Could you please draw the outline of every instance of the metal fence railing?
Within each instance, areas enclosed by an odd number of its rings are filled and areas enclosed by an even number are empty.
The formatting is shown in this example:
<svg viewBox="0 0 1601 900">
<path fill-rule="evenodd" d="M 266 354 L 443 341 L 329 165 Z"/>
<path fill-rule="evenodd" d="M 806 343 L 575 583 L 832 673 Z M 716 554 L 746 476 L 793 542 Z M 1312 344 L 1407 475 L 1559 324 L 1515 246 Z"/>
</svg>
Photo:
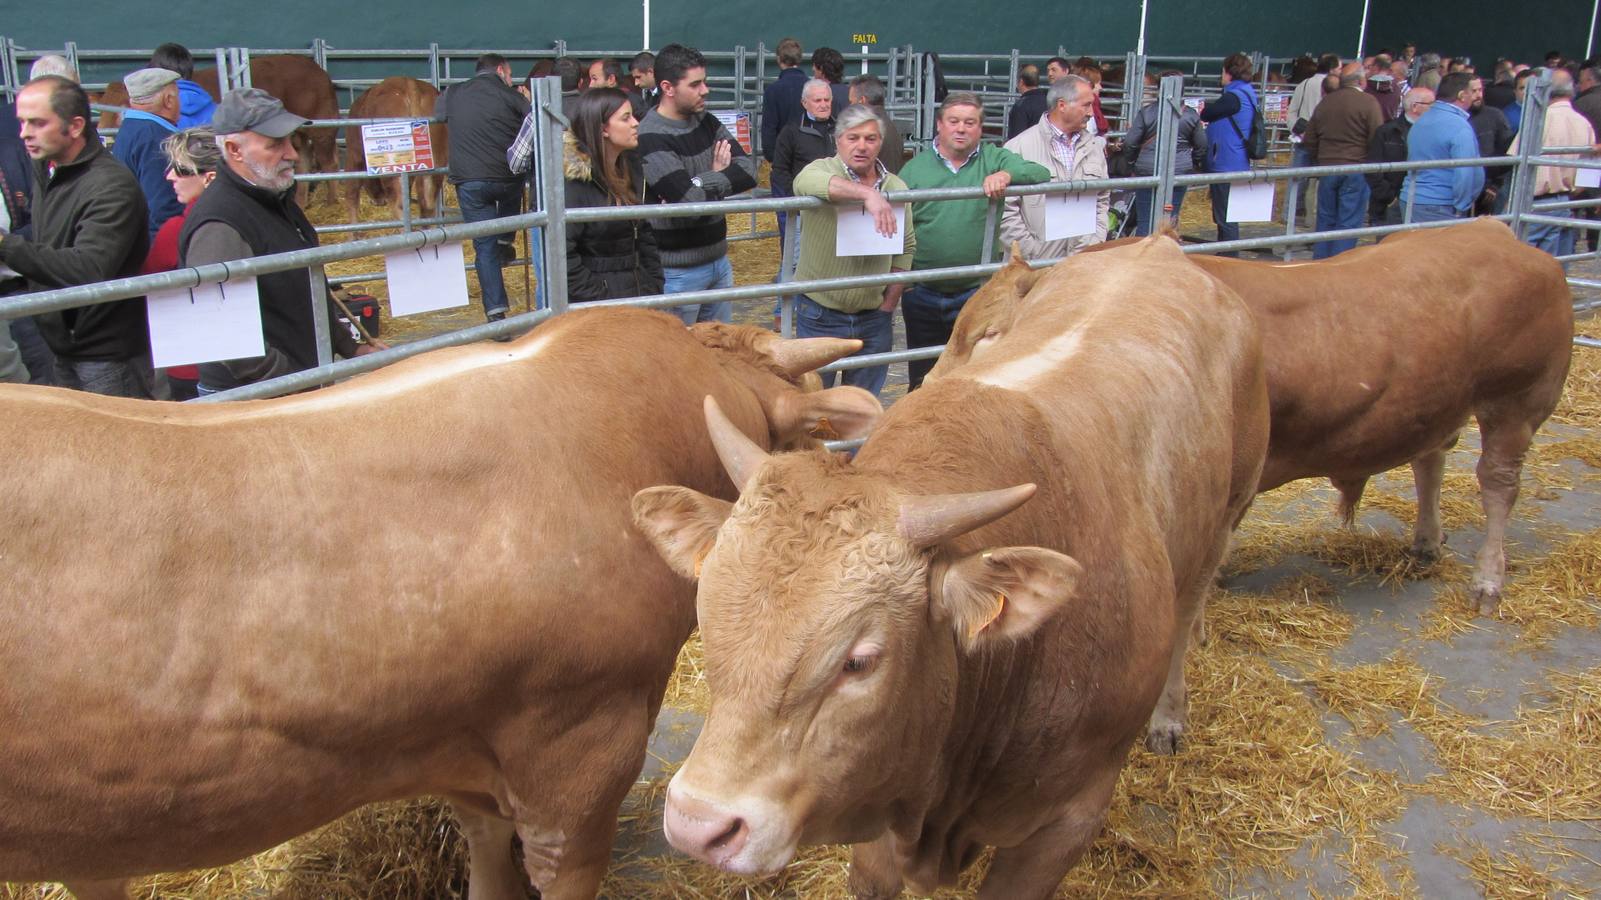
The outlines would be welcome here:
<svg viewBox="0 0 1601 900">
<path fill-rule="evenodd" d="M 316 369 L 210 396 L 208 402 L 282 395 L 369 371 L 430 349 L 516 333 L 566 309 L 566 227 L 571 223 L 716 214 L 741 215 L 822 207 L 825 201 L 808 197 L 742 199 L 666 205 L 565 209 L 560 165 L 542 165 L 532 191 L 541 199 L 536 212 L 471 224 L 413 224 L 415 231 L 286 253 L 0 299 L 0 320 L 275 272 L 306 268 L 319 304 L 327 264 L 453 241 L 527 230 L 535 254 L 542 254 L 548 308 L 353 359 L 334 362 L 325 317 L 317 314 L 320 365 Z M 1541 147 L 1539 139 L 1549 101 L 1550 76 L 1542 74 L 1528 87 L 1521 145 L 1517 156 L 1425 162 L 1381 163 L 1303 168 L 1263 167 L 1241 172 L 1176 175 L 1174 169 L 1178 120 L 1183 112 L 1181 78 L 1167 78 L 1160 84 L 1156 174 L 1147 177 L 1064 182 L 1008 188 L 1006 197 L 1150 189 L 1157 209 L 1169 209 L 1174 187 L 1286 180 L 1286 232 L 1281 235 L 1186 245 L 1184 251 L 1206 253 L 1253 249 L 1278 251 L 1317 240 L 1375 237 L 1402 231 L 1444 227 L 1451 222 L 1412 222 L 1410 198 L 1406 201 L 1402 224 L 1297 233 L 1293 216 L 1295 193 L 1302 180 L 1328 175 L 1409 172 L 1462 166 L 1509 167 L 1511 191 L 1507 212 L 1498 216 L 1522 236 L 1533 226 L 1550 225 L 1601 231 L 1601 221 L 1565 217 L 1572 211 L 1601 201 L 1534 202 L 1534 169 L 1545 164 L 1601 170 L 1601 159 L 1557 155 L 1592 153 L 1592 147 Z M 1003 201 L 992 198 L 980 262 L 968 266 L 857 277 L 779 282 L 587 304 L 659 307 L 783 297 L 783 331 L 792 333 L 792 298 L 796 293 L 988 275 L 1000 268 L 993 227 Z M 558 160 L 561 150 L 559 82 L 552 77 L 534 82 L 534 107 L 540 118 L 536 148 L 541 159 Z M 929 203 L 983 197 L 977 187 L 891 192 L 891 202 Z M 937 356 L 941 347 L 841 359 L 826 372 Z M 1601 290 L 1601 280 L 1569 278 L 1573 288 Z M 1601 253 L 1574 253 L 1561 261 L 1601 260 Z M 790 230 L 783 258 L 791 260 L 796 231 Z M 1588 301 L 1575 308 L 1585 310 L 1601 306 L 1601 301 Z"/>
</svg>

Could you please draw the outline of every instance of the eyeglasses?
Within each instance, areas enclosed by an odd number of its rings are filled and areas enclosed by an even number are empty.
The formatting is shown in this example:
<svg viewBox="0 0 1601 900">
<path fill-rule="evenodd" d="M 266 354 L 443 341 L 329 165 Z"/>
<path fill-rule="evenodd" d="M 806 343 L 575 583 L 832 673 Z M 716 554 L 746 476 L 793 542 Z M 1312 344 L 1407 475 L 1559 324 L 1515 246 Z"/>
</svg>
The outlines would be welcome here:
<svg viewBox="0 0 1601 900">
<path fill-rule="evenodd" d="M 173 166 L 169 166 L 169 170 L 177 177 L 193 177 L 204 174 L 201 171 L 185 167 Z"/>
</svg>

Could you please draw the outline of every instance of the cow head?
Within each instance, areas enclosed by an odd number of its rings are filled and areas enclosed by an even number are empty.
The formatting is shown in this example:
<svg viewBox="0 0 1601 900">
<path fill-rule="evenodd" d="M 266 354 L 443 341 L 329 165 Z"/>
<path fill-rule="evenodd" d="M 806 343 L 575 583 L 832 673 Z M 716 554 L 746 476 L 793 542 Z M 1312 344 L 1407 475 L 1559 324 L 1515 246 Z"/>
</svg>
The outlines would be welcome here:
<svg viewBox="0 0 1601 900">
<path fill-rule="evenodd" d="M 949 542 L 1009 513 L 1033 496 L 1033 484 L 957 496 L 907 496 L 886 475 L 856 468 L 843 457 L 817 453 L 769 455 L 733 426 L 709 398 L 706 415 L 715 446 L 741 497 L 732 505 L 678 486 L 646 489 L 633 498 L 635 521 L 676 571 L 699 579 L 698 612 L 713 705 L 699 740 L 669 787 L 665 832 L 674 846 L 721 869 L 748 874 L 770 873 L 787 865 L 801 843 L 866 841 L 897 825 L 935 786 L 929 774 L 953 715 L 958 657 L 1025 637 L 1061 609 L 1074 590 L 1080 567 L 1068 556 L 1036 547 L 995 547 L 958 552 Z"/>
<path fill-rule="evenodd" d="M 938 379 L 982 352 L 1010 328 L 1016 316 L 1020 300 L 1030 292 L 1045 270 L 1033 270 L 1024 259 L 1018 246 L 1014 243 L 1009 262 L 998 271 L 965 303 L 943 352 L 928 375 L 927 380 Z"/>
</svg>

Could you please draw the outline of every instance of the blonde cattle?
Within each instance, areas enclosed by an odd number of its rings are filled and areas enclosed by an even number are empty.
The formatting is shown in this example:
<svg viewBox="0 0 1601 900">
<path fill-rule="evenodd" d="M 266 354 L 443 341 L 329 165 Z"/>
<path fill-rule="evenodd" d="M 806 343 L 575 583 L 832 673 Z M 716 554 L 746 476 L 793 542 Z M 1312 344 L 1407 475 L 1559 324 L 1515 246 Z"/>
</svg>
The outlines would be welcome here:
<svg viewBox="0 0 1601 900">
<path fill-rule="evenodd" d="M 592 898 L 607 866 L 619 805 L 636 777 L 676 653 L 694 624 L 693 592 L 630 526 L 629 497 L 643 486 L 681 480 L 714 497 L 735 495 L 701 423 L 702 398 L 713 395 L 751 441 L 766 447 L 801 445 L 823 417 L 839 432 L 861 434 L 879 415 L 877 400 L 853 387 L 802 394 L 798 374 L 860 348 L 854 340 L 783 341 L 749 326 L 684 326 L 657 311 L 587 310 L 560 316 L 514 342 L 439 350 L 315 394 L 214 406 L 159 404 L 28 386 L 0 386 L 0 496 L 0 593 L 8 613 L 0 640 L 0 881 L 62 880 L 80 897 L 122 897 L 127 877 L 222 864 L 275 845 L 369 802 L 431 794 L 450 798 L 469 844 L 472 900 L 526 897 L 511 846 L 520 836 L 526 873 L 547 898 Z"/>
<path fill-rule="evenodd" d="M 668 790 L 664 828 L 674 847 L 728 871 L 761 875 L 784 867 L 802 844 L 854 842 L 851 886 L 860 897 L 891 897 L 907 885 L 922 895 L 953 882 L 986 844 L 999 848 L 979 894 L 986 898 L 1049 897 L 1099 830 L 1126 755 L 1149 720 L 1149 745 L 1171 751 L 1184 730 L 1183 658 L 1189 628 L 1237 518 L 1253 496 L 1267 442 L 1267 400 L 1254 324 L 1240 299 L 1195 268 L 1168 239 L 1072 259 L 1037 280 L 1020 266 L 1005 275 L 1013 288 L 1037 298 L 983 357 L 897 402 L 853 461 L 820 453 L 766 454 L 708 401 L 708 426 L 741 496 L 734 505 L 686 487 L 658 487 L 635 496 L 635 519 L 678 572 L 699 578 L 698 610 L 712 704 L 703 731 Z"/>
<path fill-rule="evenodd" d="M 1521 242 L 1498 220 L 1485 218 L 1447 228 L 1399 234 L 1321 262 L 1270 263 L 1197 255 L 1195 263 L 1240 295 L 1252 310 L 1261 330 L 1272 408 L 1271 444 L 1259 492 L 1307 477 L 1328 476 L 1341 494 L 1340 515 L 1349 524 L 1369 476 L 1410 463 L 1419 504 L 1412 549 L 1424 561 L 1436 560 L 1445 537 L 1440 523 L 1440 493 L 1446 454 L 1471 416 L 1479 425 L 1482 452 L 1476 469 L 1488 525 L 1470 591 L 1476 607 L 1489 614 L 1498 604 L 1505 578 L 1504 538 L 1509 514 L 1518 497 L 1522 461 L 1536 431 L 1556 407 L 1570 366 L 1574 325 L 1572 298 L 1561 266 L 1552 257 Z M 1010 293 L 981 291 L 966 306 L 933 376 L 958 368 L 1011 326 L 1017 301 Z"/>
</svg>

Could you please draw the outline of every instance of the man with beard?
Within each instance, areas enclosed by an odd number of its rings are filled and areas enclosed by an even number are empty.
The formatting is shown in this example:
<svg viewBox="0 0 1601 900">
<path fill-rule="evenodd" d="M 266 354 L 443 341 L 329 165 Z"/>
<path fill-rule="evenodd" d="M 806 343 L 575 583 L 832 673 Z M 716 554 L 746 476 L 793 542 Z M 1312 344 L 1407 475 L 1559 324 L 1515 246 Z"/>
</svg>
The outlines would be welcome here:
<svg viewBox="0 0 1601 900">
<path fill-rule="evenodd" d="M 1479 155 L 1483 157 L 1497 157 L 1505 155 L 1513 140 L 1514 132 L 1504 113 L 1485 101 L 1482 79 L 1475 77 L 1470 86 L 1478 98 L 1469 108 L 1469 123 L 1475 133 L 1479 148 Z M 1497 212 L 1502 204 L 1498 200 L 1506 177 L 1511 170 L 1507 167 L 1485 167 L 1485 186 L 1475 206 L 1475 213 L 1486 214 Z"/>
<path fill-rule="evenodd" d="M 286 110 L 280 101 L 261 89 L 247 88 L 230 91 L 219 104 L 212 123 L 225 164 L 189 212 L 179 239 L 180 267 L 189 267 L 315 247 L 320 243 L 312 225 L 293 198 L 294 164 L 298 157 L 289 136 L 309 121 Z M 310 283 L 306 269 L 294 269 L 256 277 L 266 353 L 259 357 L 201 364 L 197 391 L 201 396 L 315 367 L 319 363 Z M 348 358 L 384 349 L 382 344 L 359 344 L 338 322 L 326 295 L 319 306 L 328 317 L 333 349 Z"/>
<path fill-rule="evenodd" d="M 148 249 L 147 206 L 135 176 L 104 149 L 94 126 L 88 98 L 76 82 L 55 74 L 32 79 L 18 94 L 16 104 L 21 140 L 32 164 L 31 235 L 25 238 L 8 229 L 0 233 L 0 263 L 21 275 L 29 291 L 42 291 L 137 275 Z M 54 382 L 60 386 L 113 396 L 144 398 L 155 395 L 143 301 L 136 298 L 39 315 L 34 318 L 54 357 Z"/>
</svg>

